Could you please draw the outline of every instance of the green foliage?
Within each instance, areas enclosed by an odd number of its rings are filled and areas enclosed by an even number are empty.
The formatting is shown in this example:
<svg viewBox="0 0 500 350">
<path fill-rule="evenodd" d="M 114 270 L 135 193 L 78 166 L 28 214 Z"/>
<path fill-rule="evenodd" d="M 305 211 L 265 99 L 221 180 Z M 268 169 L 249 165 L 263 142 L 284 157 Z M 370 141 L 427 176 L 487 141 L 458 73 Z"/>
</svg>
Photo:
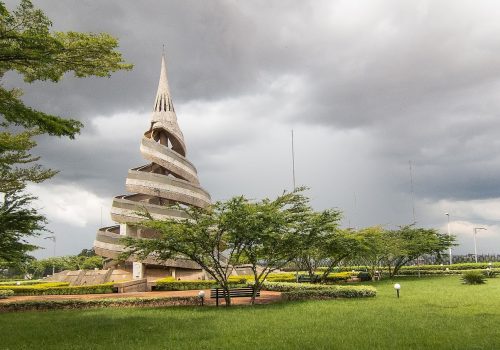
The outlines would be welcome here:
<svg viewBox="0 0 500 350">
<path fill-rule="evenodd" d="M 3 3 L 0 3 L 0 78 L 8 71 L 16 71 L 22 75 L 26 82 L 41 80 L 59 81 L 66 72 L 73 72 L 78 77 L 98 76 L 100 77 L 109 76 L 111 72 L 124 69 L 131 69 L 132 65 L 124 63 L 120 53 L 116 51 L 118 44 L 117 40 L 108 34 L 104 33 L 50 32 L 51 22 L 39 9 L 34 8 L 29 0 L 21 0 L 20 5 L 15 11 L 9 12 Z M 20 99 L 21 91 L 16 89 L 12 90 L 6 90 L 0 86 L 0 113 L 4 118 L 3 126 L 13 124 L 28 128 L 36 128 L 42 132 L 52 135 L 74 137 L 79 131 L 82 125 L 79 121 L 71 119 L 65 119 L 34 110 L 24 105 Z"/>
<path fill-rule="evenodd" d="M 264 281 L 269 282 L 285 282 L 296 283 L 297 278 L 295 273 L 269 273 Z M 350 272 L 341 272 L 339 273 L 331 273 L 326 277 L 325 282 L 330 283 L 345 281 L 351 277 L 352 273 Z M 254 276 L 250 275 L 241 275 L 237 276 L 229 276 L 228 281 L 232 282 L 249 283 L 254 283 Z"/>
<path fill-rule="evenodd" d="M 171 291 L 194 290 L 199 290 L 215 288 L 217 287 L 220 288 L 220 285 L 214 280 L 188 280 L 174 281 L 161 279 L 161 280 L 156 281 L 156 285 L 155 290 L 162 291 Z M 227 283 L 230 288 L 242 286 L 241 280 L 233 282 L 231 281 Z"/>
<path fill-rule="evenodd" d="M 477 271 L 469 271 L 462 274 L 462 282 L 465 284 L 475 285 L 478 284 L 482 284 L 486 283 L 485 276 L 481 272 Z"/>
<path fill-rule="evenodd" d="M 7 298 L 14 295 L 14 291 L 10 289 L 0 289 L 0 299 L 1 299 Z"/>
<path fill-rule="evenodd" d="M 1 80 L 7 72 L 14 71 L 23 76 L 26 83 L 41 80 L 59 81 L 65 73 L 73 71 L 76 77 L 98 76 L 102 77 L 118 70 L 131 69 L 132 65 L 124 63 L 120 54 L 116 49 L 119 42 L 107 33 L 50 32 L 52 24 L 41 10 L 35 8 L 29 0 L 22 0 L 15 11 L 9 11 L 3 2 L 0 3 L 0 127 L 6 130 L 0 130 L 0 195 L 0 224 L 0 264 L 18 265 L 31 259 L 28 253 L 37 247 L 26 242 L 26 237 L 34 236 L 44 230 L 45 219 L 30 203 L 37 198 L 22 193 L 29 182 L 39 183 L 53 176 L 58 172 L 51 169 L 46 169 L 36 163 L 40 158 L 31 155 L 31 151 L 36 145 L 33 137 L 40 134 L 73 137 L 81 131 L 82 123 L 74 119 L 66 119 L 39 111 L 25 105 L 21 99 L 22 93 L 20 89 L 7 89 L 1 84 Z"/>
<path fill-rule="evenodd" d="M 146 212 L 147 220 L 140 223 L 141 226 L 155 230 L 160 234 L 160 238 L 144 240 L 127 237 L 123 241 L 128 248 L 123 258 L 134 255 L 142 259 L 153 253 L 160 261 L 181 256 L 188 258 L 199 264 L 223 289 L 229 289 L 228 278 L 231 265 L 241 263 L 250 264 L 254 273 L 254 291 L 259 289 L 260 285 L 267 275 L 295 258 L 301 249 L 302 236 L 298 234 L 301 222 L 306 212 L 310 210 L 307 198 L 300 193 L 301 189 L 290 193 L 285 193 L 274 200 L 266 199 L 254 202 L 242 197 L 235 197 L 225 202 L 218 202 L 206 208 L 187 207 L 179 209 L 184 211 L 188 219 L 180 221 L 170 220 L 155 220 Z M 267 262 L 265 268 L 257 273 L 258 266 L 263 259 Z M 229 293 L 227 293 L 226 305 L 230 305 Z"/>
<path fill-rule="evenodd" d="M 262 347 L 270 350 L 295 349 L 332 349 L 341 350 L 406 349 L 496 349 L 500 343 L 500 335 L 495 326 L 500 323 L 500 279 L 492 279 L 485 285 L 480 286 L 480 295 L 469 288 L 460 285 L 458 275 L 449 277 L 410 279 L 403 281 L 401 298 L 397 300 L 393 287 L 394 281 L 386 280 L 372 283 L 377 289 L 377 297 L 371 298 L 309 301 L 260 305 L 256 308 L 242 306 L 228 310 L 212 307 L 135 308 L 105 307 L 91 311 L 77 310 L 65 310 L 49 312 L 15 312 L 0 314 L 0 328 L 6 336 L 2 337 L 2 349 L 62 349 L 81 350 L 110 348 L 110 335 L 112 331 L 112 347 L 120 349 L 188 349 L 249 350 Z"/>
<path fill-rule="evenodd" d="M 112 298 L 88 300 L 80 300 L 76 299 L 64 300 L 49 300 L 27 301 L 19 301 L 0 304 L 0 312 L 14 312 L 19 311 L 42 310 L 75 309 L 102 308 L 117 307 L 123 308 L 128 307 L 155 307 L 174 306 L 199 305 L 199 298 L 195 296 L 188 297 L 177 297 L 143 298 Z"/>
<path fill-rule="evenodd" d="M 228 282 L 232 283 L 245 284 L 250 283 L 248 282 L 253 281 L 253 277 L 249 275 L 241 275 L 239 276 L 229 276 L 228 278 Z"/>
<path fill-rule="evenodd" d="M 330 210 L 320 212 L 316 212 L 309 210 L 303 217 L 300 228 L 300 232 L 303 236 L 303 245 L 296 261 L 301 269 L 306 270 L 312 280 L 318 267 L 326 262 L 327 266 L 321 277 L 321 281 L 325 281 L 329 273 L 340 263 L 346 258 L 352 255 L 356 248 L 356 241 L 350 230 L 342 230 L 337 227 L 342 216 L 339 210 Z"/>
<path fill-rule="evenodd" d="M 27 261 L 31 258 L 28 253 L 36 249 L 36 246 L 25 241 L 25 237 L 31 237 L 39 235 L 45 228 L 46 219 L 38 213 L 36 209 L 30 207 L 31 203 L 35 198 L 18 192 L 9 192 L 4 194 L 2 203 L 0 201 L 0 265 L 6 265 L 8 266 L 22 262 Z"/>
<path fill-rule="evenodd" d="M 394 230 L 386 230 L 381 227 L 372 227 L 361 230 L 358 233 L 361 244 L 360 258 L 365 261 L 370 268 L 370 273 L 373 275 L 376 269 L 381 265 L 387 266 L 387 272 L 391 278 L 398 274 L 400 269 L 405 265 L 423 255 L 434 255 L 440 257 L 443 251 L 444 251 L 454 244 L 455 238 L 441 233 L 434 229 L 417 228 L 413 225 L 406 225 Z"/>
<path fill-rule="evenodd" d="M 44 289 L 56 287 L 65 287 L 69 286 L 69 282 L 41 282 L 43 283 L 29 284 L 21 284 L 17 285 L 17 283 L 13 284 L 9 284 L 0 286 L 0 289 L 5 289 L 22 290 L 26 288 L 31 289 Z"/>
<path fill-rule="evenodd" d="M 79 254 L 80 255 L 58 257 L 54 257 L 38 260 L 33 260 L 26 264 L 22 268 L 24 273 L 28 273 L 36 278 L 42 277 L 52 273 L 52 268 L 54 267 L 56 272 L 66 270 L 82 270 L 80 269 L 92 270 L 96 268 L 100 269 L 103 265 L 103 258 L 99 256 L 95 255 L 88 256 Z"/>
<path fill-rule="evenodd" d="M 6 286 L 25 285 L 34 285 L 38 284 L 47 283 L 46 281 L 38 280 L 13 280 L 11 281 L 6 281 L 0 282 L 0 286 Z"/>
<path fill-rule="evenodd" d="M 447 270 L 445 269 L 454 270 L 466 270 L 481 269 L 485 269 L 489 267 L 489 263 L 457 263 L 459 264 L 443 265 L 430 265 L 408 266 L 404 266 L 400 269 L 405 270 Z M 495 268 L 500 268 L 500 262 L 493 262 L 491 266 Z"/>
<path fill-rule="evenodd" d="M 113 288 L 114 282 L 96 285 L 69 286 L 69 283 L 58 282 L 47 283 L 29 286 L 0 286 L 0 289 L 12 289 L 16 295 L 66 295 L 89 294 L 102 294 L 113 293 Z"/>
<path fill-rule="evenodd" d="M 447 268 L 450 271 L 458 271 L 480 269 L 485 269 L 489 267 L 489 263 L 456 263 L 458 264 L 444 265 L 435 264 L 433 265 L 406 265 L 401 267 L 400 270 L 401 273 L 405 273 L 408 271 L 446 271 Z M 348 265 L 344 266 L 340 266 L 335 269 L 338 271 L 353 271 L 351 270 L 359 271 L 366 270 L 367 266 L 361 265 Z M 500 268 L 500 262 L 493 262 L 491 267 L 496 268 Z M 388 271 L 388 267 L 381 266 L 376 268 L 380 271 Z M 323 271 L 327 268 L 322 267 L 318 267 L 318 271 Z"/>
<path fill-rule="evenodd" d="M 28 131 L 15 134 L 7 132 L 0 132 L 0 192 L 6 193 L 21 190 L 25 187 L 27 182 L 39 183 L 55 175 L 57 172 L 50 169 L 44 169 L 38 164 L 27 166 L 27 165 L 37 161 L 40 157 L 35 157 L 30 154 L 31 149 L 35 147 L 37 143 L 31 138 L 40 132 Z"/>
<path fill-rule="evenodd" d="M 282 294 L 284 299 L 292 301 L 297 300 L 317 300 L 343 298 L 353 298 L 376 297 L 376 288 L 369 286 L 338 286 L 334 289 L 304 290 L 299 290 L 287 291 Z"/>
<path fill-rule="evenodd" d="M 488 268 L 483 271 L 483 275 L 487 278 L 494 278 L 500 273 L 499 269 L 494 269 Z"/>
<path fill-rule="evenodd" d="M 376 295 L 376 289 L 371 286 L 347 286 L 327 285 L 303 283 L 299 284 L 295 283 L 265 282 L 262 289 L 274 291 L 282 292 L 285 299 L 290 300 L 317 299 L 340 298 L 372 297 Z"/>
</svg>

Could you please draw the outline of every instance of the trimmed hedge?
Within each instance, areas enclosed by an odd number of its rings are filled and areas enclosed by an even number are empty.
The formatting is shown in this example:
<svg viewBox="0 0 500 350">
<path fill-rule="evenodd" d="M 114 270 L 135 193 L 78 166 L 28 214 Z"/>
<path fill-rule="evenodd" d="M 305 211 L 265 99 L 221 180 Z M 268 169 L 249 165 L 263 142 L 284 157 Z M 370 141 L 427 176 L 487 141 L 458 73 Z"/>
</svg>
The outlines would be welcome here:
<svg viewBox="0 0 500 350">
<path fill-rule="evenodd" d="M 447 268 L 450 270 L 466 270 L 485 269 L 489 267 L 489 263 L 455 263 L 457 264 L 445 265 L 421 265 L 403 266 L 400 271 L 415 270 L 425 271 L 432 270 L 443 270 L 443 271 Z M 365 271 L 368 267 L 364 265 L 359 266 L 343 266 L 336 268 L 336 271 L 342 272 L 355 270 L 356 271 Z M 492 262 L 491 268 L 500 268 L 500 262 Z M 382 266 L 377 268 L 381 272 L 387 271 L 387 267 Z M 317 271 L 323 271 L 326 269 L 324 267 L 320 267 Z"/>
<path fill-rule="evenodd" d="M 368 297 L 372 297 L 376 296 L 376 289 L 371 286 L 348 286 L 328 285 L 304 283 L 300 284 L 295 283 L 275 282 L 265 282 L 262 289 L 265 290 L 282 292 L 285 298 L 292 300 L 322 298 L 345 298 Z"/>
<path fill-rule="evenodd" d="M 194 290 L 199 290 L 215 288 L 219 286 L 217 282 L 213 280 L 184 280 L 178 281 L 166 279 L 162 279 L 157 281 L 154 290 L 161 291 L 171 291 Z M 229 282 L 231 287 L 237 287 L 243 284 L 239 281 L 237 282 Z"/>
<path fill-rule="evenodd" d="M 6 290 L 0 290 L 0 299 L 3 299 L 14 295 L 14 291 L 13 290 L 9 290 L 5 289 Z"/>
<path fill-rule="evenodd" d="M 28 286 L 0 286 L 0 290 L 4 290 L 8 289 L 13 291 L 15 295 L 21 295 L 25 296 L 36 295 L 69 295 L 92 294 L 102 294 L 113 293 L 113 282 L 103 284 L 95 285 L 71 286 L 67 283 L 57 282 L 55 283 L 47 283 Z"/>
<path fill-rule="evenodd" d="M 420 275 L 430 276 L 445 275 L 458 275 L 472 271 L 481 271 L 481 269 L 456 270 L 451 270 L 451 269 L 447 271 L 445 270 L 424 270 L 420 271 Z M 401 271 L 398 275 L 403 276 L 415 276 L 419 274 L 419 271 L 414 269 L 406 269 Z M 483 270 L 483 272 L 485 271 L 489 271 L 494 274 L 500 273 L 500 269 L 496 268 L 489 270 Z"/>
<path fill-rule="evenodd" d="M 25 285 L 32 285 L 46 283 L 48 282 L 41 280 L 11 280 L 13 281 L 0 282 L 0 286 L 6 286 Z"/>
<path fill-rule="evenodd" d="M 176 306 L 199 305 L 200 301 L 197 296 L 191 296 L 189 297 L 173 297 L 151 298 L 114 298 L 91 300 L 79 300 L 75 299 L 71 300 L 33 301 L 2 303 L 0 305 L 0 312 L 11 312 L 20 311 L 43 310 L 70 309 L 104 308 L 111 307 L 155 307 Z"/>
<path fill-rule="evenodd" d="M 296 290 L 284 292 L 282 293 L 282 297 L 286 300 L 294 301 L 295 300 L 318 300 L 325 299 L 348 298 L 376 297 L 376 289 L 370 286 L 336 286 L 335 288 L 327 289 Z"/>
<path fill-rule="evenodd" d="M 267 276 L 266 281 L 269 282 L 296 282 L 296 274 L 288 272 L 286 273 L 271 273 Z M 338 282 L 345 281 L 351 278 L 352 272 L 342 272 L 338 273 L 331 273 L 326 277 L 326 282 Z M 227 281 L 243 283 L 253 282 L 255 278 L 251 275 L 242 275 L 238 276 L 230 276 Z M 304 275 L 304 272 L 300 272 L 299 275 Z"/>
</svg>

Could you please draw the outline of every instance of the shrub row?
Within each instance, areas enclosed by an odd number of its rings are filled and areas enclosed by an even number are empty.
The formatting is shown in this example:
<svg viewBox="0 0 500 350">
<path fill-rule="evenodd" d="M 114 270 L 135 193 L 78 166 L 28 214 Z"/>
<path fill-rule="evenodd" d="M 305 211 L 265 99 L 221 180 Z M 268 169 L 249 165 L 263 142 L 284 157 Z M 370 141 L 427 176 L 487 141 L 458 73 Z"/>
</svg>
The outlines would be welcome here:
<svg viewBox="0 0 500 350">
<path fill-rule="evenodd" d="M 485 272 L 489 270 L 485 269 L 478 269 L 456 270 L 451 270 L 451 269 L 447 271 L 445 270 L 421 270 L 421 271 L 413 269 L 404 269 L 400 271 L 399 275 L 406 276 L 414 276 L 419 274 L 424 275 L 446 275 L 450 274 L 457 275 L 472 271 L 474 271 Z M 499 274 L 500 273 L 500 269 L 496 268 L 492 268 L 494 269 L 491 269 L 491 273 L 495 274 Z"/>
<path fill-rule="evenodd" d="M 421 265 L 403 266 L 400 270 L 422 270 L 420 271 L 429 270 L 444 270 L 447 268 L 450 270 L 464 270 L 485 269 L 490 266 L 489 263 L 455 263 L 457 264 L 445 265 Z M 361 265 L 359 266 L 342 266 L 335 269 L 339 272 L 350 271 L 363 271 L 367 269 L 367 265 Z M 500 268 L 500 262 L 492 262 L 491 267 L 496 268 Z M 377 269 L 380 271 L 387 271 L 387 267 L 382 266 Z M 320 267 L 317 271 L 323 271 L 326 269 L 324 267 Z"/>
<path fill-rule="evenodd" d="M 376 294 L 376 289 L 371 286 L 338 286 L 302 283 L 304 284 L 278 282 L 266 282 L 263 286 L 264 291 L 265 290 L 282 292 L 285 298 L 290 300 L 324 298 L 341 298 L 374 297 Z"/>
<path fill-rule="evenodd" d="M 218 287 L 218 283 L 213 280 L 184 280 L 178 281 L 166 279 L 162 279 L 157 281 L 156 280 L 156 285 L 152 290 L 163 291 L 171 291 L 194 290 L 200 290 L 214 288 Z M 230 282 L 230 287 L 236 287 L 240 286 L 245 283 L 238 282 Z"/>
<path fill-rule="evenodd" d="M 295 273 L 286 272 L 288 273 L 271 273 L 267 276 L 266 281 L 271 282 L 296 282 L 297 277 Z M 331 273 L 326 277 L 326 282 L 334 282 L 345 281 L 352 277 L 352 272 L 341 272 L 339 273 Z M 227 279 L 232 282 L 244 283 L 248 283 L 254 281 L 254 277 L 251 275 L 241 275 L 239 276 L 231 276 Z M 305 275 L 302 271 L 299 275 Z"/>
<path fill-rule="evenodd" d="M 371 286 L 337 286 L 313 284 L 309 284 L 305 283 L 301 284 L 292 283 L 266 282 L 262 288 L 266 290 L 282 292 L 285 299 L 290 300 L 319 299 L 344 298 L 373 297 L 376 295 L 376 289 Z"/>
<path fill-rule="evenodd" d="M 459 264 L 446 265 L 440 266 L 442 265 L 431 265 L 409 266 L 403 266 L 401 270 L 444 270 L 447 268 L 450 270 L 468 270 L 481 269 L 485 269 L 489 267 L 489 263 L 457 263 Z M 491 267 L 496 268 L 500 268 L 500 262 L 493 262 Z"/>
<path fill-rule="evenodd" d="M 10 296 L 14 295 L 14 291 L 12 290 L 4 289 L 6 290 L 0 290 L 0 299 L 6 298 Z"/>
<path fill-rule="evenodd" d="M 50 283 L 28 286 L 4 286 L 0 287 L 0 290 L 8 289 L 13 290 L 14 294 L 27 296 L 34 295 L 68 295 L 91 294 L 102 294 L 113 293 L 113 288 L 114 282 L 109 283 L 94 285 L 71 286 L 67 283 Z"/>
<path fill-rule="evenodd" d="M 0 312 L 13 312 L 18 311 L 41 310 L 68 309 L 104 308 L 105 307 L 157 307 L 172 306 L 199 305 L 199 297 L 193 296 L 191 297 L 173 297 L 151 298 L 115 298 L 91 300 L 64 300 L 42 301 L 31 301 L 4 303 L 0 303 Z"/>
<path fill-rule="evenodd" d="M 0 286 L 5 286 L 24 285 L 32 285 L 46 283 L 48 282 L 41 280 L 10 280 L 12 281 L 8 281 L 0 282 Z"/>
<path fill-rule="evenodd" d="M 298 290 L 285 292 L 282 293 L 282 297 L 286 300 L 319 300 L 324 299 L 347 298 L 351 298 L 376 297 L 376 291 L 373 287 L 367 286 L 336 286 L 335 288 L 329 289 Z"/>
<path fill-rule="evenodd" d="M 0 290 L 10 289 L 11 290 L 17 291 L 30 290 L 47 289 L 57 287 L 68 287 L 70 283 L 64 282 L 47 282 L 49 283 L 44 283 L 32 285 L 2 285 L 0 286 Z"/>
</svg>

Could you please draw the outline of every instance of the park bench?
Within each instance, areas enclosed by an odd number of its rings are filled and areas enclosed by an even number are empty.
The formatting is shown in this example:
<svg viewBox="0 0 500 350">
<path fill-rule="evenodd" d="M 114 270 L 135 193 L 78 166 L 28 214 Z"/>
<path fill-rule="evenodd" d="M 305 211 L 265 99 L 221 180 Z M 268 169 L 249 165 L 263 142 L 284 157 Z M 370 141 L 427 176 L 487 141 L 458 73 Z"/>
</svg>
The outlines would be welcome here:
<svg viewBox="0 0 500 350">
<path fill-rule="evenodd" d="M 231 298 L 242 297 L 252 297 L 253 292 L 253 288 L 251 287 L 239 287 L 241 288 L 237 288 L 229 289 L 229 295 Z M 210 290 L 210 298 L 212 299 L 216 298 L 216 306 L 219 306 L 219 299 L 224 298 L 225 296 L 225 292 L 223 289 L 219 288 L 214 288 Z M 261 296 L 260 295 L 260 291 L 257 291 L 256 296 L 257 297 Z"/>
</svg>

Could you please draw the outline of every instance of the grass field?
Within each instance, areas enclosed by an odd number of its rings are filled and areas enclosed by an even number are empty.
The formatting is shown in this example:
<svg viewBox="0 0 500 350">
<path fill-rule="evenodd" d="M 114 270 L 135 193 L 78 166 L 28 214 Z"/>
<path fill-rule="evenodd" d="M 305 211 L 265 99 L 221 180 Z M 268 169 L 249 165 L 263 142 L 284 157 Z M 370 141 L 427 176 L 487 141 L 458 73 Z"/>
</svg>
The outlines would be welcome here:
<svg viewBox="0 0 500 350">
<path fill-rule="evenodd" d="M 215 308 L 211 307 L 185 307 L 154 309 L 104 309 L 81 311 L 75 310 L 0 314 L 0 349 L 225 349 L 500 349 L 500 278 L 488 280 L 486 285 L 470 286 L 461 284 L 458 276 L 401 280 L 401 298 L 397 300 L 392 286 L 395 281 L 385 281 L 374 283 L 378 290 L 377 298 L 283 303 L 250 307 Z"/>
</svg>

